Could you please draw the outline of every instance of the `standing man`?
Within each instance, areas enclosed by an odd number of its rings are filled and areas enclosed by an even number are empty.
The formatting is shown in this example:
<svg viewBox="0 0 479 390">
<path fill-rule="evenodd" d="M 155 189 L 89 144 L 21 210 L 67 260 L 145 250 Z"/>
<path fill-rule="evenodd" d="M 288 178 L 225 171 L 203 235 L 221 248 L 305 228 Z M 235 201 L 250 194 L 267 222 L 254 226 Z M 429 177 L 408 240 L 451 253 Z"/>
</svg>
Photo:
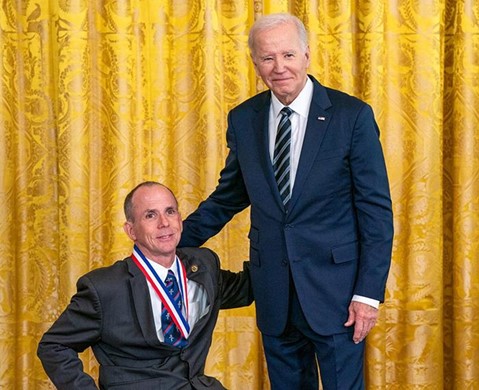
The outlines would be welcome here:
<svg viewBox="0 0 479 390">
<path fill-rule="evenodd" d="M 229 153 L 216 190 L 185 220 L 181 245 L 198 246 L 220 231 L 234 215 L 251 205 L 250 249 L 251 275 L 257 311 L 257 323 L 262 335 L 272 390 L 318 390 L 317 361 L 319 365 L 324 390 L 342 390 L 363 389 L 364 339 L 377 320 L 379 303 L 384 299 L 385 286 L 390 265 L 393 234 L 392 210 L 384 158 L 379 140 L 379 130 L 370 106 L 354 97 L 325 87 L 307 73 L 310 57 L 306 31 L 300 20 L 290 14 L 272 14 L 256 21 L 249 34 L 249 48 L 256 71 L 270 90 L 256 95 L 233 109 L 228 116 L 227 142 Z"/>
<path fill-rule="evenodd" d="M 204 374 L 205 363 L 220 308 L 228 308 L 248 305 L 252 302 L 247 267 L 244 272 L 236 273 L 220 270 L 218 256 L 208 249 L 188 248 L 176 251 L 182 229 L 182 221 L 175 196 L 168 188 L 156 182 L 144 182 L 133 189 L 125 199 L 124 207 L 126 218 L 124 230 L 134 243 L 133 255 L 110 266 L 94 270 L 81 277 L 77 284 L 77 292 L 65 310 L 40 341 L 38 353 L 47 374 L 58 389 L 73 390 L 97 389 L 95 380 L 84 372 L 78 353 L 91 346 L 99 365 L 99 388 L 121 390 L 183 390 L 202 389 L 219 390 L 224 388 L 219 381 Z"/>
</svg>

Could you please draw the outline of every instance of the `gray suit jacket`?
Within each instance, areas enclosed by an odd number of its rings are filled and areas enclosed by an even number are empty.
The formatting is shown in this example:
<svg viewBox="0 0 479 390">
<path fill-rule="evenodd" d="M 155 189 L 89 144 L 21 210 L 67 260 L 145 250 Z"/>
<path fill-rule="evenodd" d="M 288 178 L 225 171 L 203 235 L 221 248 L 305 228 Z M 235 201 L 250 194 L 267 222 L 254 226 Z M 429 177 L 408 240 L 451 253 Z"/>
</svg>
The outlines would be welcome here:
<svg viewBox="0 0 479 390">
<path fill-rule="evenodd" d="M 94 380 L 84 372 L 78 353 L 91 346 L 99 365 L 99 385 L 101 389 L 135 390 L 166 389 L 224 389 L 219 381 L 204 374 L 205 363 L 220 308 L 229 308 L 249 305 L 252 301 L 247 262 L 243 272 L 237 273 L 220 270 L 218 256 L 208 249 L 184 248 L 176 252 L 187 269 L 187 277 L 203 286 L 208 296 L 209 311 L 195 325 L 190 335 L 188 346 L 182 349 L 175 348 L 160 342 L 156 334 L 151 303 L 146 279 L 130 257 L 109 266 L 94 270 L 83 276 L 78 280 L 76 293 L 63 313 L 44 335 L 39 344 L 38 353 L 47 374 L 58 389 L 97 389 Z"/>
</svg>

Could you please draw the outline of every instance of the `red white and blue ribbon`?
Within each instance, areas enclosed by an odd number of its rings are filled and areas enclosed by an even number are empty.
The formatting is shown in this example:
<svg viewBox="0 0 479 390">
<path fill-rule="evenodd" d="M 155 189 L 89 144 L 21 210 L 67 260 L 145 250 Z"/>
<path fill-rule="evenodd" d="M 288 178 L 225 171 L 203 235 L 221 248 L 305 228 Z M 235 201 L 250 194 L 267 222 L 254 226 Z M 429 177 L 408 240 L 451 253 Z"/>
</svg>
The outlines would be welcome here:
<svg viewBox="0 0 479 390">
<path fill-rule="evenodd" d="M 186 317 L 174 304 L 174 301 L 164 283 L 154 269 L 150 262 L 136 245 L 134 245 L 133 252 L 131 256 L 136 264 L 143 273 L 148 281 L 155 291 L 170 314 L 174 322 L 180 331 L 183 337 L 187 339 L 189 335 L 190 329 L 188 322 L 187 323 L 188 313 L 187 284 L 186 272 L 185 268 L 178 257 L 176 257 L 177 274 L 179 279 L 179 286 L 186 313 Z"/>
</svg>

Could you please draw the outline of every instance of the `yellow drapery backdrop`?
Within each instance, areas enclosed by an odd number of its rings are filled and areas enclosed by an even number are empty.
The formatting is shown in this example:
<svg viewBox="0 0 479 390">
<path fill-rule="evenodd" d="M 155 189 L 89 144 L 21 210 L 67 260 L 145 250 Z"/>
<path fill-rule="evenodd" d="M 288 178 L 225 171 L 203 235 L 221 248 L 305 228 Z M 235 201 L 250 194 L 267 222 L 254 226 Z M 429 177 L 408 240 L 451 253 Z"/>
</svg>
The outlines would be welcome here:
<svg viewBox="0 0 479 390">
<path fill-rule="evenodd" d="M 264 88 L 255 75 L 247 49 L 247 32 L 254 19 L 265 13 L 288 11 L 298 16 L 308 26 L 312 56 L 311 71 L 323 84 L 344 90 L 369 102 L 375 110 L 388 166 L 394 209 L 396 233 L 386 301 L 381 307 L 379 322 L 367 342 L 366 371 L 368 389 L 479 389 L 479 3 L 474 0 L 304 0 L 291 1 L 265 0 L 118 0 L 114 1 L 50 0 L 24 1 L 5 0 L 0 3 L 0 174 L 0 389 L 52 389 L 35 352 L 40 337 L 68 302 L 79 276 L 93 268 L 109 264 L 128 255 L 132 247 L 122 229 L 122 202 L 129 189 L 146 178 L 162 181 L 177 193 L 184 217 L 214 188 L 227 151 L 225 136 L 227 110 Z M 207 374 L 218 376 L 229 389 L 269 389 L 259 332 L 255 328 L 254 306 L 221 313 L 207 365 Z M 223 267 L 238 270 L 248 254 L 248 215 L 247 211 L 236 217 L 222 233 L 207 243 L 221 256 Z M 98 369 L 90 351 L 82 354 L 86 370 L 96 376 Z"/>
</svg>

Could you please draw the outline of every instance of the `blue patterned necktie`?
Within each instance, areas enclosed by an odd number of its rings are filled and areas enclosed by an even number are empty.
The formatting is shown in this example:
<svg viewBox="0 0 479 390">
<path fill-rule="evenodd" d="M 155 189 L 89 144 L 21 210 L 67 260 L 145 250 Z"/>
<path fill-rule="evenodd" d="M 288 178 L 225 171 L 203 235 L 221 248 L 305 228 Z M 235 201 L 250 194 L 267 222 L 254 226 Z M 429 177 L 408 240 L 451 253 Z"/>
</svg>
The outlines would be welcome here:
<svg viewBox="0 0 479 390">
<path fill-rule="evenodd" d="M 164 337 L 164 342 L 173 346 L 178 347 L 182 347 L 186 345 L 187 341 L 182 335 L 180 331 L 177 327 L 172 318 L 166 307 L 163 305 L 162 309 L 161 320 L 162 326 L 162 330 Z M 165 285 L 167 289 L 173 298 L 174 305 L 181 311 L 182 305 L 182 300 L 176 277 L 170 269 L 167 276 L 165 280 Z"/>
<path fill-rule="evenodd" d="M 284 107 L 281 111 L 282 116 L 278 127 L 273 158 L 273 164 L 274 172 L 281 198 L 286 209 L 291 196 L 290 171 L 290 156 L 291 134 L 291 122 L 289 118 L 293 111 L 288 107 Z"/>
</svg>

